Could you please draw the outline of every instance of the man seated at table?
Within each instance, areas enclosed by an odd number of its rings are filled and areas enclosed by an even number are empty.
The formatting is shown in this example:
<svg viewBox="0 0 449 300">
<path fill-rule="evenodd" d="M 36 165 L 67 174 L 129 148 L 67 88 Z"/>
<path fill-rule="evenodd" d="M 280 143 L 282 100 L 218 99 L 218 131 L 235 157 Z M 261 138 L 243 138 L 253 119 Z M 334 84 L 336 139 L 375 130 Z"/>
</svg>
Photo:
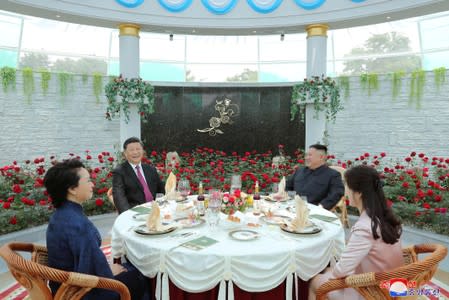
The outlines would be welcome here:
<svg viewBox="0 0 449 300">
<path fill-rule="evenodd" d="M 152 201 L 155 197 L 156 193 L 165 193 L 164 183 L 161 180 L 155 168 L 147 164 L 141 163 L 144 153 L 143 144 L 138 137 L 131 137 L 126 140 L 123 145 L 124 155 L 127 161 L 117 166 L 113 171 L 113 197 L 114 203 L 119 213 L 121 213 L 137 205 Z"/>
<path fill-rule="evenodd" d="M 315 144 L 310 146 L 305 158 L 306 167 L 300 168 L 286 181 L 286 190 L 294 190 L 299 195 L 307 197 L 307 201 L 310 203 L 321 206 L 329 210 L 333 208 L 339 201 L 344 194 L 344 187 L 341 176 L 339 172 L 328 167 L 326 163 L 327 157 L 327 147 L 319 144 Z"/>
</svg>

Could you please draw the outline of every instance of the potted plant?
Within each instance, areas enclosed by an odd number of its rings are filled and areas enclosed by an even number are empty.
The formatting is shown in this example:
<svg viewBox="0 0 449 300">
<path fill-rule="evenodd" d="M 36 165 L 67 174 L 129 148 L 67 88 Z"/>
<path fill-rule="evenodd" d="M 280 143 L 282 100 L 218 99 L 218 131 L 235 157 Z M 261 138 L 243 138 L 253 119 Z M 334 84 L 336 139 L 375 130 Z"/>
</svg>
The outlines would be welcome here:
<svg viewBox="0 0 449 300">
<path fill-rule="evenodd" d="M 125 122 L 129 122 L 130 104 L 136 104 L 140 115 L 145 122 L 150 114 L 154 113 L 154 87 L 148 82 L 144 81 L 140 78 L 130 78 L 132 79 L 123 78 L 120 74 L 120 76 L 112 79 L 105 87 L 105 92 L 108 102 L 106 114 L 106 118 L 110 120 L 115 117 L 120 115 L 120 112 L 123 111 L 125 118 Z"/>
<path fill-rule="evenodd" d="M 321 110 L 325 112 L 326 120 L 330 120 L 335 121 L 337 112 L 343 109 L 340 99 L 340 93 L 338 85 L 331 78 L 322 76 L 315 76 L 309 79 L 305 78 L 303 82 L 293 86 L 291 102 L 291 120 L 293 120 L 298 113 L 302 122 L 304 119 L 304 111 L 306 103 L 312 103 L 315 111 L 315 118 L 318 118 L 318 114 Z"/>
</svg>

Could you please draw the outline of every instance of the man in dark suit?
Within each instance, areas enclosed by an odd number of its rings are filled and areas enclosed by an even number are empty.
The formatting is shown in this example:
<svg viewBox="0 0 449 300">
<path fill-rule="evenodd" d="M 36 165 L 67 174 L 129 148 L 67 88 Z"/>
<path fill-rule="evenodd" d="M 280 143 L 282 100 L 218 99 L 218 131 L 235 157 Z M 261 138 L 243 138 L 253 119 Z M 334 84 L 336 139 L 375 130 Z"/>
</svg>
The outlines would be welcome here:
<svg viewBox="0 0 449 300">
<path fill-rule="evenodd" d="M 155 200 L 156 193 L 165 193 L 164 185 L 159 176 L 156 169 L 152 166 L 141 163 L 144 154 L 143 145 L 139 138 L 131 137 L 126 140 L 123 145 L 124 155 L 127 161 L 117 166 L 113 172 L 113 186 L 112 190 L 114 203 L 119 213 L 121 213 L 137 205 Z"/>
<path fill-rule="evenodd" d="M 298 169 L 286 182 L 286 190 L 294 190 L 299 195 L 307 196 L 307 201 L 310 203 L 321 206 L 329 210 L 333 208 L 337 204 L 344 193 L 344 187 L 341 176 L 339 172 L 328 167 L 326 163 L 327 157 L 327 146 L 316 144 L 310 146 L 305 158 L 306 162 L 306 167 Z"/>
</svg>

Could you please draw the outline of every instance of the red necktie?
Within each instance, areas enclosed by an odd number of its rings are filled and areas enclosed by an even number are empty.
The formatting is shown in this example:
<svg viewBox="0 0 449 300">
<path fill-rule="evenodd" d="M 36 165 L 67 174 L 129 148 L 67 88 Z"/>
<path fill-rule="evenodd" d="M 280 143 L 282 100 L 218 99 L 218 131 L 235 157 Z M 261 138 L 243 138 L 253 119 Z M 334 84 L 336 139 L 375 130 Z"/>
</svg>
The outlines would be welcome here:
<svg viewBox="0 0 449 300">
<path fill-rule="evenodd" d="M 142 173 L 141 173 L 139 165 L 136 166 L 137 176 L 139 180 L 139 181 L 143 188 L 145 196 L 145 200 L 148 202 L 149 202 L 153 200 L 153 197 L 149 189 L 148 185 L 145 180 Z"/>
</svg>

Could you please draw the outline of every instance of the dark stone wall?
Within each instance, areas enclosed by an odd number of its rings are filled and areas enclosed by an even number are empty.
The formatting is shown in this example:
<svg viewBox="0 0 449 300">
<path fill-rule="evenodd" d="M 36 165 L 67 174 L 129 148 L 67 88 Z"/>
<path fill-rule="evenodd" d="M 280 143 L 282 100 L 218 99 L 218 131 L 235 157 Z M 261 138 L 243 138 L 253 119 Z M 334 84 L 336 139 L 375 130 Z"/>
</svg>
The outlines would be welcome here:
<svg viewBox="0 0 449 300">
<path fill-rule="evenodd" d="M 305 137 L 304 124 L 296 119 L 290 122 L 290 111 L 291 87 L 155 87 L 155 113 L 151 115 L 147 123 L 142 123 L 142 138 L 147 149 L 156 150 L 179 151 L 190 151 L 200 146 L 223 150 L 229 153 L 233 151 L 241 152 L 255 150 L 261 153 L 271 149 L 276 154 L 278 144 L 284 144 L 287 153 L 291 153 L 298 148 L 304 148 Z M 225 98 L 230 99 L 232 104 L 236 104 L 239 109 L 239 114 L 231 117 L 232 124 L 221 124 L 218 128 L 224 133 L 211 136 L 207 133 L 198 132 L 197 129 L 205 129 L 210 127 L 209 122 L 212 117 L 220 117 L 220 113 L 215 108 L 216 100 L 221 100 Z"/>
</svg>

